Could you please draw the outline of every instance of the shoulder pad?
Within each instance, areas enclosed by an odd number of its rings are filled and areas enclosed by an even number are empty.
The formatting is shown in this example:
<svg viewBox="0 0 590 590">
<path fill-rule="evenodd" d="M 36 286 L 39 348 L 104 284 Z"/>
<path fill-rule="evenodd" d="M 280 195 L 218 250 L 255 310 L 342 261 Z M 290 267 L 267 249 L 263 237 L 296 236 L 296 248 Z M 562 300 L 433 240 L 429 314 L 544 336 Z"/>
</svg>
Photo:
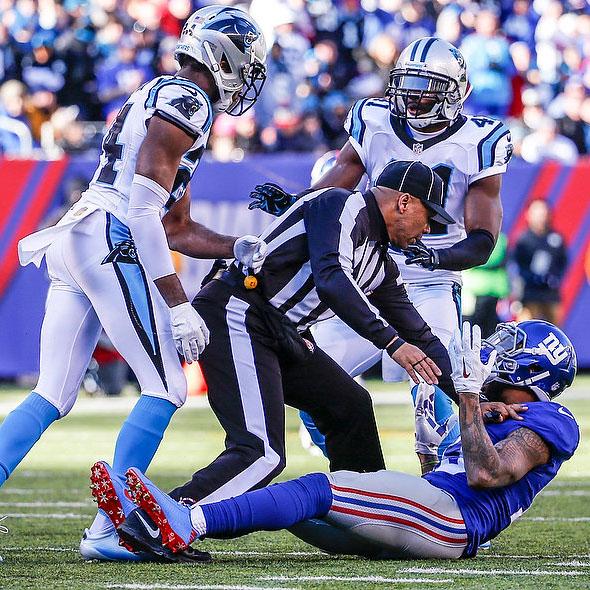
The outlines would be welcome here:
<svg viewBox="0 0 590 590">
<path fill-rule="evenodd" d="M 504 123 L 498 120 L 492 118 L 480 116 L 468 116 L 465 128 L 469 135 L 468 141 L 474 145 L 477 150 L 477 170 L 480 171 L 495 166 L 505 166 L 511 158 L 513 150 L 511 139 L 510 131 Z"/>
<path fill-rule="evenodd" d="M 211 126 L 213 117 L 211 104 L 207 95 L 194 83 L 188 80 L 173 78 L 162 78 L 150 89 L 145 105 L 147 109 L 151 109 L 160 117 L 179 127 L 192 137 L 196 138 L 208 132 Z"/>
<path fill-rule="evenodd" d="M 349 135 L 361 145 L 362 145 L 367 128 L 376 127 L 382 127 L 381 122 L 384 117 L 389 118 L 389 105 L 387 99 L 379 98 L 366 98 L 356 102 L 352 107 L 349 112 L 344 126 Z"/>
</svg>

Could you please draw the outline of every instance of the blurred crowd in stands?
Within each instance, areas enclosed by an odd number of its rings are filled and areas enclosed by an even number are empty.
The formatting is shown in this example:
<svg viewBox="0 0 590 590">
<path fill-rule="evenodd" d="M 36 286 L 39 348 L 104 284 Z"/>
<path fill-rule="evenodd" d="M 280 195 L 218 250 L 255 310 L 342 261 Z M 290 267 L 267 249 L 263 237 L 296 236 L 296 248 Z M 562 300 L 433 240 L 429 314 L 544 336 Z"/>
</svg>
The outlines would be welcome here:
<svg viewBox="0 0 590 590">
<path fill-rule="evenodd" d="M 247 8 L 262 27 L 269 47 L 268 80 L 258 105 L 242 118 L 220 117 L 214 126 L 210 148 L 218 159 L 240 159 L 245 152 L 309 151 L 310 147 L 320 152 L 341 146 L 347 138 L 341 126 L 351 103 L 363 96 L 383 96 L 389 71 L 402 49 L 417 38 L 434 34 L 458 46 L 466 58 L 473 91 L 465 106 L 468 113 L 487 114 L 507 120 L 512 130 L 516 154 L 533 163 L 549 157 L 569 164 L 590 150 L 590 10 L 587 0 L 252 0 L 248 2 L 216 1 Z M 43 155 L 51 157 L 97 149 L 105 125 L 133 90 L 153 76 L 175 72 L 173 50 L 183 22 L 192 11 L 210 2 L 199 0 L 0 0 L 0 150 L 7 155 Z"/>
</svg>

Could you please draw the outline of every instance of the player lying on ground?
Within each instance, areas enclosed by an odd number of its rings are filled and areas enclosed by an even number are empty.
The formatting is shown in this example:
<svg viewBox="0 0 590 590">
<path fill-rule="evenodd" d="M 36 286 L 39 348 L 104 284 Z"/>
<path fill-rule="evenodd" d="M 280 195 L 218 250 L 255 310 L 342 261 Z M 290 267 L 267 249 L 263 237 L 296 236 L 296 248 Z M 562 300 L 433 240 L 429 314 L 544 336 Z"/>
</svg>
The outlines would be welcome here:
<svg viewBox="0 0 590 590">
<path fill-rule="evenodd" d="M 186 383 L 178 353 L 190 363 L 198 358 L 210 337 L 206 324 L 189 302 L 173 266 L 169 248 L 196 258 L 237 258 L 248 268 L 263 263 L 265 244 L 254 236 L 234 237 L 216 234 L 190 218 L 189 184 L 205 148 L 215 114 L 223 111 L 237 116 L 255 102 L 264 80 L 266 47 L 260 30 L 244 11 L 224 6 L 207 6 L 189 17 L 174 53 L 180 67 L 176 75 L 159 76 L 135 91 L 126 101 L 103 139 L 100 162 L 88 189 L 56 225 L 26 237 L 19 244 L 20 262 L 40 264 L 46 254 L 50 285 L 41 334 L 40 375 L 35 389 L 0 425 L 0 487 L 50 425 L 69 413 L 77 398 L 79 386 L 103 328 L 133 370 L 140 384 L 141 396 L 122 427 L 115 448 L 113 465 L 122 475 L 129 466 L 148 466 L 174 413 L 186 400 Z M 82 541 L 81 551 L 87 558 L 100 558 L 103 540 L 115 532 L 110 520 L 100 513 Z"/>
<path fill-rule="evenodd" d="M 429 168 L 417 162 L 395 162 L 386 167 L 373 188 L 363 194 L 342 189 L 323 189 L 309 194 L 267 228 L 261 237 L 268 242 L 268 252 L 257 289 L 247 289 L 237 264 L 210 279 L 192 302 L 209 327 L 212 340 L 199 360 L 208 385 L 208 401 L 226 432 L 225 448 L 211 464 L 196 471 L 189 481 L 170 492 L 175 499 L 196 502 L 215 502 L 268 484 L 286 467 L 284 404 L 309 412 L 325 436 L 331 471 L 346 469 L 361 472 L 375 472 L 385 467 L 370 394 L 315 344 L 307 329 L 316 321 L 336 314 L 387 352 L 417 379 L 418 374 L 428 383 L 440 383 L 443 389 L 454 395 L 449 355 L 440 341 L 433 334 L 408 299 L 396 265 L 386 253 L 390 241 L 403 247 L 428 231 L 430 221 L 452 222 L 442 207 L 442 180 Z M 115 491 L 92 488 L 100 508 L 110 514 L 118 527 L 122 518 L 134 518 L 135 506 Z"/>
<path fill-rule="evenodd" d="M 460 439 L 446 449 L 439 466 L 422 478 L 390 470 L 362 474 L 344 471 L 312 474 L 215 503 L 189 507 L 168 497 L 134 467 L 127 471 L 128 490 L 141 509 L 142 519 L 153 521 L 151 536 L 128 520 L 118 529 L 121 537 L 136 550 L 146 551 L 163 558 L 172 558 L 171 552 L 181 551 L 197 538 L 239 536 L 253 531 L 286 529 L 307 519 L 323 519 L 328 525 L 314 544 L 325 550 L 333 550 L 332 538 L 337 538 L 341 552 L 386 558 L 457 558 L 474 556 L 480 544 L 496 536 L 529 508 L 535 496 L 554 478 L 562 463 L 572 456 L 579 442 L 579 427 L 568 409 L 551 401 L 573 382 L 576 370 L 576 357 L 572 344 L 561 330 L 546 322 L 532 320 L 518 324 L 503 324 L 481 347 L 479 327 L 464 324 L 462 337 L 457 330 L 450 347 L 453 377 L 459 396 Z M 434 419 L 434 393 L 431 387 L 421 383 L 416 411 L 417 443 L 433 447 L 441 440 L 440 428 Z M 526 410 L 517 421 L 510 416 L 497 423 L 484 425 L 480 404 L 480 396 L 510 404 L 525 404 Z"/>
<path fill-rule="evenodd" d="M 389 251 L 397 263 L 410 300 L 438 338 L 448 348 L 451 337 L 461 320 L 461 271 L 485 263 L 492 251 L 502 223 L 501 181 L 512 153 L 509 129 L 501 122 L 490 117 L 462 115 L 462 106 L 470 91 L 465 61 L 458 49 L 442 39 L 429 37 L 415 40 L 403 50 L 391 72 L 385 98 L 364 98 L 353 105 L 345 123 L 348 140 L 339 153 L 335 164 L 313 183 L 312 188 L 332 187 L 355 188 L 366 173 L 371 186 L 388 162 L 395 160 L 416 160 L 428 165 L 440 175 L 445 185 L 444 207 L 458 223 L 450 226 L 432 224 L 431 231 L 420 243 L 410 245 L 403 254 L 398 248 Z M 384 381 L 400 381 L 407 377 L 397 364 L 336 317 L 315 325 L 313 332 L 316 343 L 351 375 L 359 375 L 381 360 Z M 249 205 L 279 216 L 296 197 L 269 183 L 257 187 L 252 194 L 255 200 Z M 452 411 L 451 403 L 437 390 L 437 420 L 444 420 Z M 324 441 L 314 433 L 314 440 L 322 447 Z M 303 417 L 307 427 L 311 423 Z"/>
</svg>

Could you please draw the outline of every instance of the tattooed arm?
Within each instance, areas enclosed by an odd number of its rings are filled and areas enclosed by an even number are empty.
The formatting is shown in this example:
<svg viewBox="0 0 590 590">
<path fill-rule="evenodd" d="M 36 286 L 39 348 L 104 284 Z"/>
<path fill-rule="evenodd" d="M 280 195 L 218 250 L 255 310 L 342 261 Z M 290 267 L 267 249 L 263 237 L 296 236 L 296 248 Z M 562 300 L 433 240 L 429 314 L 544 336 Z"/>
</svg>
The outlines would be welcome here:
<svg viewBox="0 0 590 590">
<path fill-rule="evenodd" d="M 520 427 L 494 446 L 485 429 L 479 402 L 479 394 L 463 393 L 460 396 L 460 424 L 463 453 L 468 484 L 477 489 L 507 486 L 519 480 L 532 469 L 549 461 L 550 453 L 548 446 L 536 433 L 525 427 Z"/>
<path fill-rule="evenodd" d="M 475 489 L 500 487 L 512 484 L 520 479 L 533 468 L 549 461 L 550 453 L 548 446 L 536 433 L 525 427 L 519 428 L 494 446 L 485 428 L 480 402 L 480 393 L 482 385 L 491 373 L 496 357 L 496 350 L 491 353 L 486 364 L 481 359 L 481 332 L 477 325 L 471 326 L 465 321 L 462 334 L 457 330 L 453 337 L 449 346 L 449 352 L 452 368 L 452 378 L 459 397 L 460 427 L 464 461 L 468 484 Z"/>
</svg>

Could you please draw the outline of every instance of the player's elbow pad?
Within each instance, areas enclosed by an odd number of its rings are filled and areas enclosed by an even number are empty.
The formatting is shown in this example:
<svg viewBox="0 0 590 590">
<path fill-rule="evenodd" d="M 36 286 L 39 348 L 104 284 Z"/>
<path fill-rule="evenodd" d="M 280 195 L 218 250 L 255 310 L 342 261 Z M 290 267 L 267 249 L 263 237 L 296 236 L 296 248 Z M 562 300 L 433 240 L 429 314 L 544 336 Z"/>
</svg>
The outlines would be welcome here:
<svg viewBox="0 0 590 590">
<path fill-rule="evenodd" d="M 456 243 L 452 247 L 438 250 L 439 263 L 437 267 L 441 269 L 459 271 L 485 264 L 489 258 L 493 250 L 495 243 L 494 237 L 489 231 L 482 229 L 477 229 L 470 232 L 466 238 Z"/>
<path fill-rule="evenodd" d="M 128 213 L 128 224 L 141 261 L 150 277 L 154 280 L 175 273 L 169 249 L 165 231 L 160 218 L 160 212 L 170 197 L 169 193 L 156 182 L 146 177 L 135 174 L 132 183 Z"/>
</svg>

